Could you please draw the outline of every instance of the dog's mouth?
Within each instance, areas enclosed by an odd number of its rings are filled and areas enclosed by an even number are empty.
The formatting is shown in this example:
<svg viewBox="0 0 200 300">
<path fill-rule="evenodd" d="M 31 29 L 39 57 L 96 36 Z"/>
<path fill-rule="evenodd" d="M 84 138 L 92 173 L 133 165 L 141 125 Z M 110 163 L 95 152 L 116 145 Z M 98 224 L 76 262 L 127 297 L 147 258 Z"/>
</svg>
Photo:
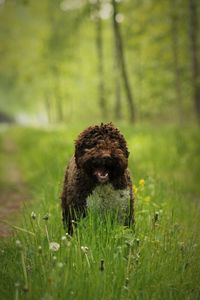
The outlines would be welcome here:
<svg viewBox="0 0 200 300">
<path fill-rule="evenodd" d="M 126 166 L 123 164 L 123 160 L 119 157 L 115 158 L 116 157 L 111 157 L 107 155 L 108 156 L 94 157 L 85 160 L 83 164 L 83 167 L 88 175 L 95 179 L 98 183 L 103 184 L 113 180 L 115 177 L 119 176 L 123 173 Z"/>
<path fill-rule="evenodd" d="M 97 168 L 94 172 L 94 176 L 95 175 L 99 183 L 107 183 L 109 180 L 109 172 L 104 168 L 99 168 L 98 170 Z"/>
</svg>

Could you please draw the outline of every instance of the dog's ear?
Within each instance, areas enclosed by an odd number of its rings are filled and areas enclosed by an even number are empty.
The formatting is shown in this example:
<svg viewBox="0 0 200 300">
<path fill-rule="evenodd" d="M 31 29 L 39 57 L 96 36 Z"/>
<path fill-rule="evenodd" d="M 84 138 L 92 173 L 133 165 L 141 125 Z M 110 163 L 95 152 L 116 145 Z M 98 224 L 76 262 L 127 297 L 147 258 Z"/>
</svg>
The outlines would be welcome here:
<svg viewBox="0 0 200 300">
<path fill-rule="evenodd" d="M 89 132 L 91 131 L 92 127 L 89 127 L 86 129 L 82 132 L 81 132 L 75 141 L 75 160 L 78 167 L 80 167 L 80 165 L 79 160 L 82 155 L 84 152 L 84 150 L 86 146 L 88 140 L 90 140 L 90 136 L 88 136 Z"/>
<path fill-rule="evenodd" d="M 128 150 L 127 145 L 125 143 L 124 151 L 126 158 L 128 158 L 130 153 Z"/>
<path fill-rule="evenodd" d="M 128 158 L 130 153 L 129 153 L 126 141 L 123 135 L 119 132 L 118 137 L 120 146 L 124 153 L 126 158 Z"/>
<path fill-rule="evenodd" d="M 81 145 L 81 141 L 79 139 L 75 141 L 75 161 L 78 168 L 79 166 L 79 159 L 78 159 L 81 155 L 81 147 L 82 149 Z"/>
</svg>

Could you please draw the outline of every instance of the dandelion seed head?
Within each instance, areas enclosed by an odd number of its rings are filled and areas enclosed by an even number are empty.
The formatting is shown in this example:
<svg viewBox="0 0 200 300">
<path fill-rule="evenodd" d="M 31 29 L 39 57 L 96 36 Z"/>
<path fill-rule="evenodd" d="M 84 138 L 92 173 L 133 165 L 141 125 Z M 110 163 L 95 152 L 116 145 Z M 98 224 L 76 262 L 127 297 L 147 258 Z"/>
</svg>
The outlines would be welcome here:
<svg viewBox="0 0 200 300">
<path fill-rule="evenodd" d="M 37 217 L 35 212 L 33 210 L 31 213 L 31 217 L 34 221 L 36 218 Z"/>
<path fill-rule="evenodd" d="M 86 254 L 88 252 L 89 248 L 86 246 L 81 246 L 81 250 Z"/>
<path fill-rule="evenodd" d="M 57 252 L 60 248 L 60 244 L 56 242 L 51 242 L 49 245 L 49 249 L 54 252 Z"/>
<path fill-rule="evenodd" d="M 57 265 L 60 269 L 61 268 L 64 266 L 62 262 L 58 262 Z"/>
<path fill-rule="evenodd" d="M 20 240 L 16 240 L 15 244 L 16 242 L 16 247 L 20 249 L 22 248 L 22 245 Z"/>
</svg>

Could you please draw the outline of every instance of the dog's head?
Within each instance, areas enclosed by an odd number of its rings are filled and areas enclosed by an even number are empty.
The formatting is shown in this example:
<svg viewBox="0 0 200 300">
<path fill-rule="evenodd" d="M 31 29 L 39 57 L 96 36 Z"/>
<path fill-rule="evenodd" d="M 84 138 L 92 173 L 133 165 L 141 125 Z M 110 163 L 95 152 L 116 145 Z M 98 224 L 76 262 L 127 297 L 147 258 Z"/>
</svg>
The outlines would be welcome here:
<svg viewBox="0 0 200 300">
<path fill-rule="evenodd" d="M 78 168 L 82 168 L 86 173 L 100 183 L 106 183 L 117 177 L 122 175 L 127 167 L 128 163 L 128 159 L 129 153 L 127 147 L 126 142 L 123 136 L 118 129 L 113 126 L 111 122 L 107 124 L 103 124 L 88 128 L 81 133 L 76 141 L 75 146 L 75 157 L 76 163 Z"/>
</svg>

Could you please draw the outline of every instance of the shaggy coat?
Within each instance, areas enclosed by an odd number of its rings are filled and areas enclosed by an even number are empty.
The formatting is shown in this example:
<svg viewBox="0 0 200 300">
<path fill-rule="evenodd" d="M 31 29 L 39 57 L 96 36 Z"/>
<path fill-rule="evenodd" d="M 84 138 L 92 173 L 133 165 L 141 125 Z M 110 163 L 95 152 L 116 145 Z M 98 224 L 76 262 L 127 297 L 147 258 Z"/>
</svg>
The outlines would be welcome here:
<svg viewBox="0 0 200 300">
<path fill-rule="evenodd" d="M 73 233 L 73 222 L 86 215 L 87 203 L 87 198 L 98 185 L 102 185 L 111 184 L 114 190 L 121 190 L 128 189 L 129 191 L 130 199 L 128 217 L 128 225 L 134 222 L 134 202 L 131 179 L 127 168 L 128 166 L 128 158 L 129 154 L 126 142 L 122 134 L 110 123 L 108 124 L 103 124 L 88 128 L 81 133 L 75 143 L 75 154 L 71 159 L 66 170 L 61 198 L 62 202 L 62 208 L 63 220 L 65 227 L 67 227 L 69 235 Z"/>
</svg>

